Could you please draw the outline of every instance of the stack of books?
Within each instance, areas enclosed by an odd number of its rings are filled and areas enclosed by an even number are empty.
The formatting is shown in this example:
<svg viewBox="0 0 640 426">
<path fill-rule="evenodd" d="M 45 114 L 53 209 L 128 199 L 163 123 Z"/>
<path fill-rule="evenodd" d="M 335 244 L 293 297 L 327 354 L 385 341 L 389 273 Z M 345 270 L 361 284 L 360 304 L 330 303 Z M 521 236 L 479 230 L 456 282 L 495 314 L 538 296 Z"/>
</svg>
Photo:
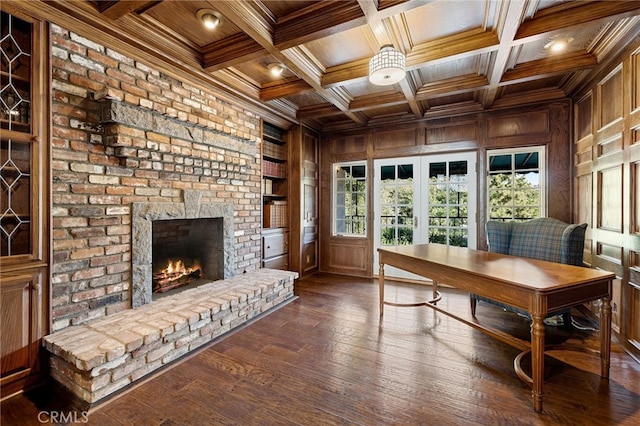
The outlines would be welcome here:
<svg viewBox="0 0 640 426">
<path fill-rule="evenodd" d="M 280 145 L 270 142 L 264 141 L 263 155 L 276 159 L 283 160 L 285 159 L 284 154 L 285 156 L 284 146 Z"/>
<path fill-rule="evenodd" d="M 264 205 L 264 228 L 274 228 L 287 227 L 288 219 L 288 210 L 287 201 L 272 201 Z"/>
<path fill-rule="evenodd" d="M 267 160 L 263 160 L 263 174 L 265 175 L 282 178 L 286 177 L 286 163 L 279 163 Z"/>
</svg>

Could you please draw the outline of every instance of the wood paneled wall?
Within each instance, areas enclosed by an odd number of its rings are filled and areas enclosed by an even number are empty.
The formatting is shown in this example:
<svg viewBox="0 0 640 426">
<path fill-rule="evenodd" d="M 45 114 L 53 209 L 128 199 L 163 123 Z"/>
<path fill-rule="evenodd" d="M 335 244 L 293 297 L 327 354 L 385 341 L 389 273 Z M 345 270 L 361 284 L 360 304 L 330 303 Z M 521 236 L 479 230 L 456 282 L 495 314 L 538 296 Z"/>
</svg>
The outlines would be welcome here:
<svg viewBox="0 0 640 426">
<path fill-rule="evenodd" d="M 613 328 L 633 355 L 640 359 L 640 42 L 636 42 L 619 60 L 604 68 L 574 103 L 574 133 L 575 219 L 590 223 L 585 258 L 592 266 L 614 272 L 617 276 L 613 288 Z M 595 314 L 599 305 L 594 303 L 591 307 Z"/>
<path fill-rule="evenodd" d="M 291 231 L 290 252 L 290 270 L 298 272 L 302 277 L 318 270 L 319 254 L 319 236 L 318 229 L 319 211 L 318 194 L 319 156 L 318 152 L 319 138 L 317 133 L 306 127 L 296 126 L 288 132 L 291 165 L 290 170 L 290 227 Z"/>
<path fill-rule="evenodd" d="M 547 150 L 547 183 L 552 190 L 548 191 L 548 215 L 570 223 L 573 219 L 571 165 L 571 103 L 569 99 L 560 101 L 523 107 L 434 120 L 427 120 L 411 124 L 362 129 L 322 135 L 320 168 L 320 231 L 321 237 L 320 258 L 320 270 L 342 274 L 368 277 L 377 274 L 373 267 L 373 172 L 373 159 L 427 155 L 455 152 L 476 151 L 478 156 L 478 248 L 486 248 L 484 225 L 486 221 L 486 186 L 483 178 L 486 174 L 486 150 L 490 149 L 545 145 Z M 366 238 L 332 236 L 332 166 L 335 162 L 368 160 L 369 213 Z"/>
</svg>

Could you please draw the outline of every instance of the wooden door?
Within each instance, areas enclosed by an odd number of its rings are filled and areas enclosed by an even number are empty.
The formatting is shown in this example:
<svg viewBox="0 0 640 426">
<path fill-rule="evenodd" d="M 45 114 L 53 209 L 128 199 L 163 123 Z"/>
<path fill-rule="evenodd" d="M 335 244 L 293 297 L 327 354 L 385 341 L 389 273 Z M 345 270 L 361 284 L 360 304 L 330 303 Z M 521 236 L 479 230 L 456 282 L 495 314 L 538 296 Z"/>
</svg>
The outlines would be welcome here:
<svg viewBox="0 0 640 426">
<path fill-rule="evenodd" d="M 319 217 L 319 168 L 318 145 L 319 138 L 317 133 L 303 126 L 299 126 L 289 131 L 288 135 L 290 140 L 290 171 L 289 175 L 291 207 L 291 233 L 290 258 L 291 270 L 296 271 L 302 276 L 310 274 L 318 270 L 319 264 L 319 239 L 318 235 Z"/>
</svg>

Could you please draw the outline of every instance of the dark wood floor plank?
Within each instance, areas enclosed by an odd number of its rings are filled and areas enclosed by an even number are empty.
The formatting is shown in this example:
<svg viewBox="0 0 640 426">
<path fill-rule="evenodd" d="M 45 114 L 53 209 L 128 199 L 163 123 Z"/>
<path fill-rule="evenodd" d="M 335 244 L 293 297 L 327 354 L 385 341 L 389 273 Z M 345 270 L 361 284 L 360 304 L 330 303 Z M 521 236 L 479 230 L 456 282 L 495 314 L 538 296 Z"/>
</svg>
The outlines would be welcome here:
<svg viewBox="0 0 640 426">
<path fill-rule="evenodd" d="M 545 358 L 545 409 L 540 415 L 533 410 L 529 387 L 517 378 L 512 363 L 518 351 L 455 320 L 426 308 L 400 308 L 387 306 L 383 318 L 379 317 L 377 280 L 321 274 L 296 282 L 297 299 L 91 410 L 88 424 L 101 425 L 386 425 L 483 425 L 487 424 L 576 425 L 640 425 L 640 365 L 613 343 L 611 377 L 609 381 L 599 378 L 598 332 L 566 330 L 562 327 L 547 327 L 545 338 L 548 344 L 562 344 L 589 348 L 592 352 L 550 351 Z M 2 402 L 2 426 L 41 424 L 36 418 L 42 404 L 24 395 Z M 482 303 L 478 308 L 478 321 L 496 326 L 521 338 L 529 339 L 529 320 Z M 432 294 L 429 286 L 389 282 L 387 289 L 388 300 L 413 301 L 428 299 Z M 440 305 L 470 320 L 468 295 L 445 287 Z"/>
</svg>

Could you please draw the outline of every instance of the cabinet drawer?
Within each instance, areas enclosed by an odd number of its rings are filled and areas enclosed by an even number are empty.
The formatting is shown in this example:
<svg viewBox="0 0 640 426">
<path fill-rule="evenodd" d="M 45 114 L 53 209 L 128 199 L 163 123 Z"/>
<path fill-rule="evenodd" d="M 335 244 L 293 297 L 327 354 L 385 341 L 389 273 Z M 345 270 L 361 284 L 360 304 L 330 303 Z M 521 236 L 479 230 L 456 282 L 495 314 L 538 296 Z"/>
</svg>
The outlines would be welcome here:
<svg viewBox="0 0 640 426">
<path fill-rule="evenodd" d="M 263 235 L 263 258 L 267 259 L 276 256 L 288 253 L 288 232 L 279 233 L 270 235 Z"/>
<path fill-rule="evenodd" d="M 288 254 L 283 255 L 279 256 L 263 261 L 263 267 L 273 269 L 288 270 Z"/>
</svg>

